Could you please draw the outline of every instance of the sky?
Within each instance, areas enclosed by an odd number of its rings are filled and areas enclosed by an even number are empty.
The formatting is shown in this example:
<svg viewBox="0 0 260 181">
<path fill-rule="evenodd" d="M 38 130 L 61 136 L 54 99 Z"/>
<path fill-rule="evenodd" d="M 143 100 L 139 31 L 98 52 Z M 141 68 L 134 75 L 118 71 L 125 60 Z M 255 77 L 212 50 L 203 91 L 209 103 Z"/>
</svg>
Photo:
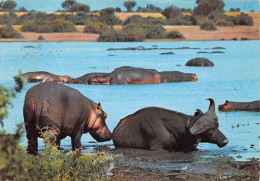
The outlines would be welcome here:
<svg viewBox="0 0 260 181">
<path fill-rule="evenodd" d="M 28 10 L 33 10 L 45 12 L 53 12 L 58 10 L 58 9 L 62 10 L 61 3 L 65 0 L 13 0 L 17 3 L 18 7 L 22 7 L 23 6 Z M 148 4 L 152 4 L 159 7 L 163 9 L 168 6 L 173 5 L 182 8 L 189 8 L 193 9 L 196 5 L 196 0 L 134 0 L 137 2 L 137 6 L 132 10 L 136 10 L 138 6 L 144 7 Z M 90 5 L 91 11 L 96 10 L 98 10 L 109 7 L 120 7 L 122 11 L 126 11 L 126 9 L 123 4 L 123 3 L 128 0 L 75 0 L 79 3 L 82 3 Z M 239 8 L 242 10 L 240 11 L 248 12 L 252 10 L 257 11 L 259 11 L 259 2 L 260 0 L 224 0 L 225 5 L 224 10 L 228 10 L 231 8 Z M 0 0 L 0 2 L 3 1 L 5 0 Z"/>
</svg>

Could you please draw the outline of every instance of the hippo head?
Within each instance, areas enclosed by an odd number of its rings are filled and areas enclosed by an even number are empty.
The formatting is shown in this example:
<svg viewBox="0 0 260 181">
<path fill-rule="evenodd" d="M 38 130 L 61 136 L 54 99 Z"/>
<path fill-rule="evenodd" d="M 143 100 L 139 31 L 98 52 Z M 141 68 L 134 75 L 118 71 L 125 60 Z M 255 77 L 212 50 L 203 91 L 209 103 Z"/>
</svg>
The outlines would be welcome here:
<svg viewBox="0 0 260 181">
<path fill-rule="evenodd" d="M 226 101 L 223 105 L 219 105 L 218 107 L 219 111 L 226 111 L 230 109 L 232 109 L 232 105 L 227 99 Z"/>
<path fill-rule="evenodd" d="M 90 115 L 90 119 L 88 125 L 88 130 L 91 135 L 96 141 L 101 142 L 108 141 L 112 139 L 112 134 L 107 126 L 105 122 L 105 120 L 107 116 L 107 114 L 102 110 L 101 105 L 100 103 L 96 104 L 95 105 L 95 109 L 94 107 Z"/>
<path fill-rule="evenodd" d="M 195 135 L 201 139 L 201 142 L 206 142 L 216 144 L 220 147 L 224 147 L 228 142 L 228 140 L 222 132 L 218 129 L 219 125 L 218 122 L 218 118 L 216 114 L 215 113 L 215 103 L 213 99 L 211 98 L 208 99 L 210 101 L 210 105 L 207 112 L 205 114 L 200 111 L 200 110 L 195 113 L 195 116 L 198 115 L 198 118 L 190 129 L 190 133 L 194 135 Z"/>
</svg>

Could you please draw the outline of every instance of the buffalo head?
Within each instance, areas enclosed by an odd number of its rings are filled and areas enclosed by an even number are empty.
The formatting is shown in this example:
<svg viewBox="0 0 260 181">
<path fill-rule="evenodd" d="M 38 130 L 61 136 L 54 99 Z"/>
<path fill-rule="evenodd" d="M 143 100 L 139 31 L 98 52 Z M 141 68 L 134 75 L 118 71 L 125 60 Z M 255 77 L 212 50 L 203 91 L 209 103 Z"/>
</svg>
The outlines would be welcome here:
<svg viewBox="0 0 260 181">
<path fill-rule="evenodd" d="M 201 140 L 201 142 L 206 142 L 216 144 L 220 147 L 224 147 L 228 143 L 228 139 L 225 136 L 218 128 L 219 127 L 218 118 L 216 114 L 215 113 L 215 103 L 213 99 L 211 98 L 208 99 L 210 101 L 210 105 L 207 112 L 205 114 L 201 112 L 198 114 L 199 113 L 195 114 L 198 115 L 198 118 L 190 129 L 190 133 L 200 138 Z"/>
</svg>

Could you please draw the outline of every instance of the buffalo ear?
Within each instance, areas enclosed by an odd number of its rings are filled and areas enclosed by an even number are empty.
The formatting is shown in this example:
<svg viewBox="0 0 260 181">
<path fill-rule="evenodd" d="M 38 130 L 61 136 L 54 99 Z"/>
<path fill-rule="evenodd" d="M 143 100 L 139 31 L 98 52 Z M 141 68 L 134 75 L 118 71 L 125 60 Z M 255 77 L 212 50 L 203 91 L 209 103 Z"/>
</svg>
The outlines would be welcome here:
<svg viewBox="0 0 260 181">
<path fill-rule="evenodd" d="M 203 116 L 195 122 L 193 126 L 189 129 L 191 134 L 196 135 L 203 133 L 211 129 L 212 127 L 211 121 L 210 121 L 206 118 Z"/>
</svg>

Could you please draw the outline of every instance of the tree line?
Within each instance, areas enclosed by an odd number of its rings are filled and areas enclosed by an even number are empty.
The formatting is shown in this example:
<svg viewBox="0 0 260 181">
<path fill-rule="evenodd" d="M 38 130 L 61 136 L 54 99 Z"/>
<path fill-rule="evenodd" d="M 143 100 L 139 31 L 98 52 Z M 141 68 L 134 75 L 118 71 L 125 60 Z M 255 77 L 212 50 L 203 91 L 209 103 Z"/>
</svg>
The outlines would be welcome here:
<svg viewBox="0 0 260 181">
<path fill-rule="evenodd" d="M 136 15 L 129 17 L 125 21 L 121 21 L 116 15 L 117 9 L 111 7 L 100 10 L 99 13 L 85 13 L 90 11 L 90 7 L 85 4 L 78 3 L 74 0 L 66 0 L 60 5 L 65 9 L 63 14 L 51 14 L 31 11 L 19 17 L 13 12 L 9 12 L 9 14 L 0 15 L 0 24 L 4 24 L 8 26 L 0 29 L 0 38 L 19 36 L 10 26 L 13 25 L 22 25 L 21 30 L 25 32 L 35 32 L 39 33 L 58 32 L 73 32 L 77 31 L 75 25 L 85 25 L 84 33 L 95 33 L 100 34 L 98 41 L 142 41 L 145 39 L 185 38 L 178 32 L 166 32 L 163 26 L 166 25 L 177 25 L 200 26 L 202 30 L 207 30 L 212 31 L 216 30 L 218 26 L 234 26 L 238 25 L 251 26 L 253 25 L 253 21 L 251 17 L 244 13 L 242 13 L 237 16 L 227 16 L 224 12 L 225 3 L 221 0 L 196 0 L 197 5 L 193 10 L 180 8 L 172 5 L 167 7 L 163 10 L 151 4 L 144 8 L 139 7 L 138 9 L 143 12 L 158 11 L 166 18 L 158 18 L 150 17 L 146 18 Z M 134 1 L 126 1 L 124 4 L 130 13 L 136 4 Z M 6 6 L 13 0 L 8 0 L 4 6 L 11 8 L 15 7 L 14 5 Z M 114 29 L 114 25 L 120 25 L 122 29 Z M 13 33 L 6 33 L 8 30 Z M 68 14 L 67 12 L 72 12 Z"/>
</svg>

